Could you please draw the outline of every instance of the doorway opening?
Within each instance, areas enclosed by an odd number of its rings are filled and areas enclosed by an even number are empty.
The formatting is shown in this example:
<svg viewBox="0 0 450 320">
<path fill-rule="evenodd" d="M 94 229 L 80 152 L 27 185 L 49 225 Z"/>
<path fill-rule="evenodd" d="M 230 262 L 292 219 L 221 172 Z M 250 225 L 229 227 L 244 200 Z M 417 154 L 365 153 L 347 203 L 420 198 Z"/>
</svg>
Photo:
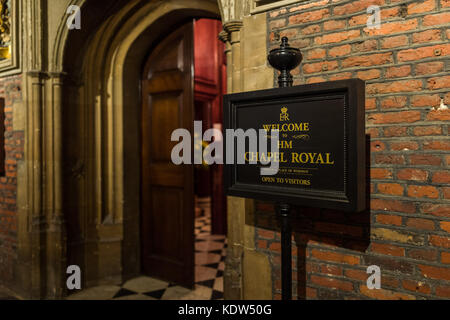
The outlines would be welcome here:
<svg viewBox="0 0 450 320">
<path fill-rule="evenodd" d="M 226 204 L 223 186 L 223 165 L 194 165 L 195 224 L 195 282 L 197 287 L 206 287 L 212 289 L 212 299 L 222 298 L 223 294 L 223 280 L 224 262 L 226 254 Z M 222 97 L 226 92 L 226 62 L 224 45 L 217 37 L 222 28 L 221 21 L 210 19 L 199 19 L 194 21 L 194 120 L 202 122 L 202 133 L 211 128 L 222 131 L 223 115 Z M 208 143 L 204 143 L 200 146 L 193 146 L 197 148 L 205 148 Z"/>
<path fill-rule="evenodd" d="M 172 32 L 156 45 L 150 54 L 144 69 L 142 81 L 142 111 L 141 124 L 142 128 L 141 235 L 141 250 L 142 272 L 147 276 L 192 289 L 196 292 L 206 293 L 205 298 L 220 298 L 223 293 L 223 275 L 226 244 L 226 210 L 223 186 L 223 165 L 188 165 L 176 166 L 171 161 L 171 151 L 176 142 L 171 142 L 171 133 L 178 128 L 188 128 L 193 134 L 193 121 L 202 121 L 204 130 L 211 128 L 222 129 L 222 98 L 226 90 L 226 63 L 223 43 L 217 37 L 222 28 L 221 21 L 203 18 L 190 21 Z M 202 144 L 193 148 L 204 148 L 206 144 Z"/>
<path fill-rule="evenodd" d="M 85 290 L 104 285 L 125 288 L 124 284 L 144 274 L 152 274 L 155 278 L 166 279 L 164 272 L 178 274 L 179 278 L 169 282 L 193 287 L 195 282 L 195 197 L 194 166 L 173 167 L 170 158 L 171 143 L 170 134 L 176 128 L 192 129 L 194 120 L 195 83 L 194 62 L 194 17 L 220 19 L 218 3 L 206 0 L 190 1 L 168 0 L 163 2 L 135 1 L 131 3 L 122 0 L 113 3 L 85 0 L 82 12 L 83 29 L 76 32 L 66 32 L 65 24 L 61 25 L 60 41 L 55 50 L 57 57 L 55 70 L 65 70 L 62 99 L 63 160 L 64 212 L 67 235 L 67 265 L 79 265 L 83 271 L 82 286 Z M 226 226 L 226 211 L 222 209 L 222 219 L 217 218 L 216 186 L 223 187 L 220 181 L 210 185 L 211 229 L 217 233 L 216 222 L 222 220 L 222 229 Z M 211 111 L 216 111 L 210 94 L 203 89 L 201 100 L 210 104 Z M 167 45 L 157 58 L 168 63 L 156 63 L 155 57 L 150 57 L 164 41 Z M 148 136 L 144 148 L 142 126 L 147 124 Z M 190 30 L 171 35 L 186 24 L 190 24 Z M 142 115 L 144 102 L 149 116 L 144 122 Z M 206 87 L 212 87 L 207 74 L 203 82 Z M 219 170 L 210 167 L 212 180 Z M 208 58 L 220 59 L 208 49 Z M 211 33 L 216 42 L 220 29 Z M 137 292 L 138 288 L 131 284 L 127 290 Z M 152 272 L 158 265 L 161 272 L 160 276 Z M 143 192 L 145 181 L 153 182 L 146 186 L 148 192 Z M 146 61 L 150 71 L 144 78 Z M 171 264 L 167 269 L 163 267 L 165 263 Z M 145 151 L 148 162 L 143 161 Z M 212 124 L 221 122 L 211 119 Z M 148 95 L 143 95 L 144 87 Z M 222 49 L 216 53 L 224 54 Z"/>
</svg>

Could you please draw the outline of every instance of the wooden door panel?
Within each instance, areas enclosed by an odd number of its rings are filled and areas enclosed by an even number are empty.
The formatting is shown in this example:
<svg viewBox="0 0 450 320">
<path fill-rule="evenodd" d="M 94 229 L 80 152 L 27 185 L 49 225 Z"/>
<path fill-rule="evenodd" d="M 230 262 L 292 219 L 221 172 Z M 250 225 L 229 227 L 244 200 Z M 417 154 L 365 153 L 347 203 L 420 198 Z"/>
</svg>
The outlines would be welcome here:
<svg viewBox="0 0 450 320">
<path fill-rule="evenodd" d="M 182 258 L 182 246 L 181 237 L 174 237 L 174 241 L 164 242 L 160 241 L 160 233 L 169 234 L 177 234 L 181 235 L 183 232 L 182 228 L 183 214 L 183 197 L 182 190 L 177 188 L 159 187 L 153 187 L 151 195 L 152 199 L 152 212 L 159 212 L 161 209 L 161 202 L 164 202 L 165 210 L 170 211 L 170 215 L 164 214 L 158 214 L 152 215 L 152 224 L 157 225 L 159 230 L 151 235 L 152 238 L 150 250 L 150 254 L 155 258 L 168 259 L 177 262 Z M 174 229 L 173 218 L 181 222 L 175 226 L 178 229 Z"/>
<path fill-rule="evenodd" d="M 143 104 L 142 113 L 142 158 L 141 207 L 142 269 L 146 274 L 186 286 L 192 287 L 194 282 L 194 220 L 193 165 L 175 166 L 171 160 L 171 151 L 176 142 L 171 141 L 171 133 L 178 128 L 186 128 L 192 131 L 193 121 L 193 87 L 192 83 L 193 45 L 193 37 L 192 22 L 172 33 L 154 48 L 144 69 L 142 83 Z"/>
<path fill-rule="evenodd" d="M 152 97 L 150 101 L 151 107 L 151 113 L 150 117 L 151 121 L 151 138 L 150 145 L 152 151 L 150 155 L 150 162 L 171 162 L 171 150 L 177 143 L 171 141 L 171 135 L 173 131 L 183 126 L 180 120 L 180 105 L 182 105 L 182 93 L 174 95 L 156 95 Z"/>
<path fill-rule="evenodd" d="M 184 188 L 185 183 L 184 172 L 184 168 L 170 164 L 154 164 L 149 167 L 149 177 L 151 180 L 153 186 L 176 187 L 180 188 Z"/>
<path fill-rule="evenodd" d="M 153 74 L 151 79 L 148 82 L 148 93 L 156 93 L 176 91 L 183 91 L 183 74 L 178 70 L 168 71 L 163 73 L 159 73 Z"/>
<path fill-rule="evenodd" d="M 158 62 L 153 64 L 152 68 L 151 66 L 150 72 L 165 72 L 169 70 L 179 70 L 184 71 L 185 58 L 184 54 L 185 52 L 186 44 L 188 46 L 190 41 L 192 44 L 192 40 L 187 39 L 188 44 L 185 43 L 184 35 L 180 34 L 173 36 L 175 34 L 171 34 L 171 44 L 168 44 L 171 46 L 170 50 L 162 50 L 157 52 L 158 48 L 157 47 L 154 51 L 153 59 Z M 167 42 L 167 37 L 166 39 L 161 42 Z M 191 62 L 186 61 L 188 65 Z"/>
</svg>

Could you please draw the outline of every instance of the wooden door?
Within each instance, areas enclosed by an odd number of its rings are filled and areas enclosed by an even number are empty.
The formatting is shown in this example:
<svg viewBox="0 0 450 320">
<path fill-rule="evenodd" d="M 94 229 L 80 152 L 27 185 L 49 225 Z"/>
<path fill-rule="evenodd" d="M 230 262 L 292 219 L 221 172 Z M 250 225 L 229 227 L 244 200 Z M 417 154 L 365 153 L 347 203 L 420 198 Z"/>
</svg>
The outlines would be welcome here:
<svg viewBox="0 0 450 320">
<path fill-rule="evenodd" d="M 176 142 L 171 142 L 171 133 L 178 128 L 185 128 L 193 132 L 193 28 L 191 22 L 167 36 L 152 52 L 144 69 L 142 84 L 143 101 L 142 116 L 142 183 L 141 208 L 142 270 L 146 274 L 189 287 L 193 287 L 194 279 L 194 209 L 193 186 L 193 166 L 184 164 L 179 166 L 174 165 L 171 160 L 171 151 Z"/>
</svg>

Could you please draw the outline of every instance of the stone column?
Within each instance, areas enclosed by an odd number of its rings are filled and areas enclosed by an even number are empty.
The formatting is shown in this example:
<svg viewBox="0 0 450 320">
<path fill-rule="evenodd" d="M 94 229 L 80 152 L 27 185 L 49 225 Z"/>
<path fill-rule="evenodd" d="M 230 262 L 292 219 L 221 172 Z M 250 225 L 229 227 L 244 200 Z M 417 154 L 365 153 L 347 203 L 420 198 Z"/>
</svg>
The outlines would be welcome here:
<svg viewBox="0 0 450 320">
<path fill-rule="evenodd" d="M 29 219 L 29 230 L 31 233 L 31 298 L 40 298 L 43 294 L 45 290 L 43 278 L 46 278 L 41 271 L 45 266 L 43 259 L 45 251 L 45 238 L 44 240 L 46 222 L 42 209 L 42 118 L 43 92 L 43 73 L 36 71 L 31 71 L 28 73 L 31 89 L 31 103 L 28 105 L 29 109 L 27 116 L 27 131 L 26 148 L 25 152 L 26 156 L 29 181 L 28 186 L 28 193 L 30 201 L 29 206 L 31 219 Z"/>
<path fill-rule="evenodd" d="M 31 100 L 28 105 L 26 139 L 26 152 L 27 168 L 29 180 L 27 188 L 31 218 L 29 224 L 29 229 L 31 236 L 31 298 L 61 298 L 65 290 L 66 244 L 66 238 L 62 196 L 63 189 L 62 182 L 62 105 L 62 73 L 49 73 L 31 70 L 28 74 L 28 81 L 30 85 Z"/>
<path fill-rule="evenodd" d="M 227 61 L 229 69 L 231 67 L 232 78 L 231 85 L 228 89 L 228 92 L 233 93 L 242 91 L 241 76 L 241 33 L 240 31 L 243 25 L 242 21 L 231 21 L 224 24 L 223 28 L 228 34 L 229 42 L 231 49 L 231 61 Z"/>
<path fill-rule="evenodd" d="M 225 51 L 224 51 L 226 56 L 227 64 L 231 64 L 232 60 L 232 54 L 230 41 L 230 37 L 229 33 L 224 30 L 219 33 L 219 38 L 225 45 Z M 232 87 L 232 74 L 231 72 L 227 72 L 227 90 L 231 91 Z"/>
<path fill-rule="evenodd" d="M 227 255 L 225 263 L 224 282 L 224 289 L 225 299 L 242 299 L 242 267 L 243 245 L 243 236 L 242 232 L 245 221 L 243 213 L 245 212 L 245 199 L 233 197 L 228 197 L 227 202 L 228 237 L 228 246 Z M 222 33 L 222 38 L 227 40 L 227 51 L 228 93 L 234 93 L 242 91 L 241 74 L 241 35 L 242 21 L 230 21 L 224 24 L 224 29 L 226 36 Z"/>
<path fill-rule="evenodd" d="M 46 164 L 46 198 L 45 211 L 48 225 L 47 236 L 47 270 L 48 274 L 47 281 L 48 286 L 47 293 L 47 298 L 58 298 L 62 297 L 65 291 L 66 261 L 66 242 L 65 221 L 63 213 L 62 159 L 62 90 L 64 73 L 49 73 L 50 78 L 48 82 L 48 90 L 51 94 L 51 99 L 48 100 L 45 107 L 48 116 L 46 122 L 48 126 L 45 136 L 47 143 L 45 148 L 46 152 L 45 162 Z"/>
<path fill-rule="evenodd" d="M 254 200 L 235 197 L 227 197 L 228 243 L 227 257 L 225 262 L 224 283 L 224 289 L 225 299 L 272 299 L 272 285 L 270 261 L 268 257 L 255 250 Z M 233 93 L 245 91 L 272 88 L 273 84 L 273 70 L 267 66 L 267 45 L 266 14 L 248 15 L 235 15 L 240 16 L 242 20 L 230 20 L 224 24 L 224 30 L 219 37 L 227 44 L 228 92 Z"/>
</svg>

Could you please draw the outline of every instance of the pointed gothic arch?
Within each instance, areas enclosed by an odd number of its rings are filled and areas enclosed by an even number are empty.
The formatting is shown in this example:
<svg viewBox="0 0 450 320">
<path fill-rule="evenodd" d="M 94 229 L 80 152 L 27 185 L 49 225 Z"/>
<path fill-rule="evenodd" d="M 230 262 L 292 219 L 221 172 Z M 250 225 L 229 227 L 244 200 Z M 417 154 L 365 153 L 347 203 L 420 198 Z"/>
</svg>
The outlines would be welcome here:
<svg viewBox="0 0 450 320">
<path fill-rule="evenodd" d="M 67 265 L 78 263 L 84 272 L 83 278 L 85 286 L 116 282 L 139 273 L 140 260 L 139 241 L 139 156 L 139 147 L 138 125 L 140 104 L 139 82 L 142 64 L 153 46 L 173 28 L 195 17 L 221 18 L 217 2 L 205 0 L 185 1 L 177 0 L 148 2 L 144 1 L 126 1 L 120 5 L 98 7 L 98 1 L 78 0 L 71 3 L 81 6 L 82 12 L 89 10 L 101 13 L 104 19 L 94 19 L 87 14 L 82 15 L 82 26 L 94 32 L 84 33 L 68 32 L 64 25 L 59 28 L 59 38 L 53 50 L 53 56 L 50 63 L 53 69 L 64 73 L 62 91 L 62 163 L 63 209 L 67 235 Z"/>
</svg>

